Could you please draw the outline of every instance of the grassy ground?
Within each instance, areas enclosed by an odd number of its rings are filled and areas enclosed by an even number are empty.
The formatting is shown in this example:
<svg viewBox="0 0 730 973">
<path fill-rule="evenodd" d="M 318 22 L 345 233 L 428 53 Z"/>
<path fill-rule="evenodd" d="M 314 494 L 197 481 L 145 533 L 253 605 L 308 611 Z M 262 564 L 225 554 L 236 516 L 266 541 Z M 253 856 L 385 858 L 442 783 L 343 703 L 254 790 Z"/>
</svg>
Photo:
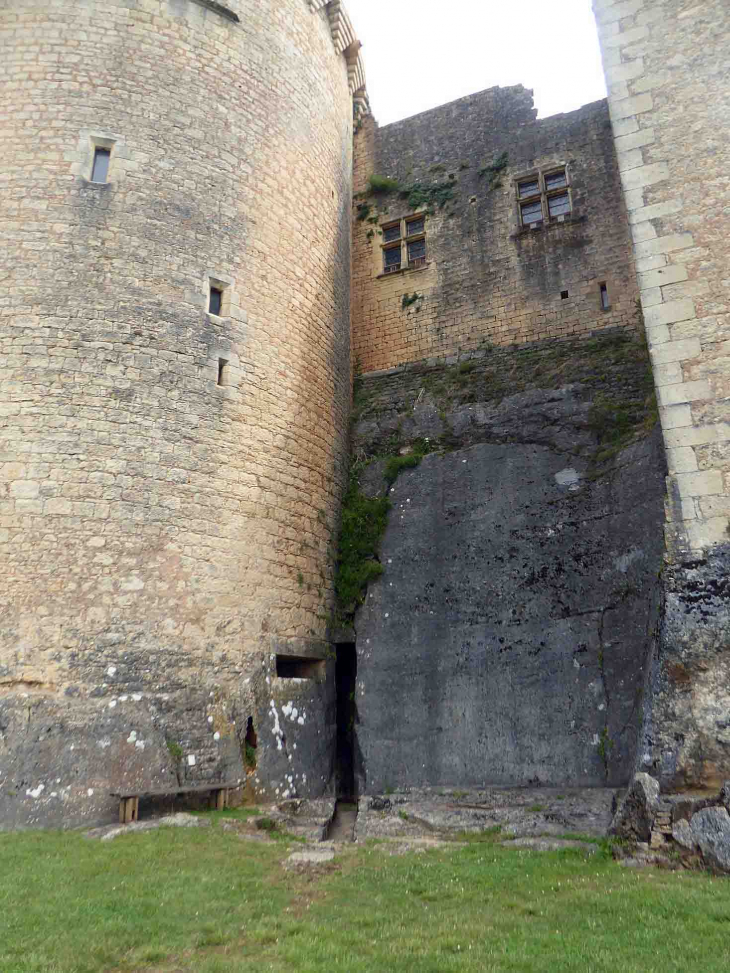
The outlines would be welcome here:
<svg viewBox="0 0 730 973">
<path fill-rule="evenodd" d="M 622 869 L 603 851 L 589 860 L 572 851 L 544 853 L 504 848 L 491 839 L 393 857 L 385 844 L 346 847 L 336 861 L 313 872 L 286 871 L 282 864 L 290 849 L 286 841 L 252 842 L 221 828 L 218 815 L 210 829 L 168 829 L 128 835 L 101 844 L 76 833 L 29 833 L 0 835 L 0 972 L 5 973 L 132 973 L 230 973 L 236 971 L 452 973 L 503 971 L 646 973 L 678 971 L 726 972 L 730 967 L 730 881 L 684 872 Z"/>
</svg>

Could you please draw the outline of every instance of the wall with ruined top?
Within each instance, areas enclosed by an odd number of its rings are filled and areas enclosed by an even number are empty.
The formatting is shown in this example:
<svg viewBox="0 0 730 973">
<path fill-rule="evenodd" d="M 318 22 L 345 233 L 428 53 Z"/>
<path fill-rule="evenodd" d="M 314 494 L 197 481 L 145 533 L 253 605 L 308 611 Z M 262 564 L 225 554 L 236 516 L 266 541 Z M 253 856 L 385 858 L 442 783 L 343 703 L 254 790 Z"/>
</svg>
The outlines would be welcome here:
<svg viewBox="0 0 730 973">
<path fill-rule="evenodd" d="M 353 353 L 364 372 L 449 354 L 491 343 L 510 344 L 591 332 L 598 329 L 633 324 L 637 292 L 631 257 L 631 239 L 619 180 L 606 102 L 597 102 L 570 113 L 536 121 L 531 92 L 520 86 L 490 89 L 380 129 L 371 117 L 364 118 L 355 137 L 355 210 L 353 256 Z M 546 220 L 535 228 L 523 227 L 519 220 L 516 179 L 566 166 L 572 207 L 570 215 Z M 416 212 L 426 212 L 427 264 L 384 276 L 382 226 Z M 373 174 L 397 180 L 401 187 L 443 187 L 441 199 L 413 205 L 403 192 L 370 193 L 368 179 Z M 606 284 L 610 306 L 603 310 L 599 285 Z M 488 171 L 502 156 L 507 161 L 503 168 Z"/>
<path fill-rule="evenodd" d="M 648 708 L 641 768 L 660 777 L 665 787 L 713 787 L 730 775 L 730 603 L 728 596 L 730 497 L 730 344 L 730 246 L 727 233 L 727 209 L 730 202 L 729 83 L 730 9 L 724 0 L 594 0 L 619 169 L 633 237 L 633 250 L 657 390 L 668 466 L 666 606 L 654 676 L 653 705 Z"/>
<path fill-rule="evenodd" d="M 243 777 L 243 736 L 250 716 L 258 734 L 258 768 L 249 785 L 267 793 L 318 793 L 327 788 L 334 717 L 329 682 L 276 678 L 275 654 L 326 657 L 334 539 L 345 472 L 350 393 L 349 286 L 353 96 L 362 71 L 341 6 L 296 0 L 230 0 L 218 5 L 185 0 L 11 0 L 0 5 L 0 152 L 4 168 L 0 191 L 0 339 L 3 371 L 0 470 L 0 546 L 3 562 L 0 659 L 0 825 L 90 821 L 116 813 L 108 791 Z M 90 181 L 94 145 L 111 147 L 110 177 L 103 184 Z M 225 289 L 221 315 L 207 314 L 210 278 Z"/>
</svg>

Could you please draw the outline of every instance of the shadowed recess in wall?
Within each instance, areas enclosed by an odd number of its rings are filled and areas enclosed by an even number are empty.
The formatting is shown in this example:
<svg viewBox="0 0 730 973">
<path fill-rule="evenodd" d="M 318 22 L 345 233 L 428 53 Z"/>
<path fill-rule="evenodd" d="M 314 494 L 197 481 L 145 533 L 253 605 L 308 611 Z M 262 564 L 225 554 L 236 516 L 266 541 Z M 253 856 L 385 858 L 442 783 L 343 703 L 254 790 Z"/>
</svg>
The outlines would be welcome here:
<svg viewBox="0 0 730 973">
<path fill-rule="evenodd" d="M 191 0 L 197 5 L 210 10 L 218 14 L 224 18 L 235 23 L 240 23 L 240 18 L 235 12 L 215 0 Z"/>
</svg>

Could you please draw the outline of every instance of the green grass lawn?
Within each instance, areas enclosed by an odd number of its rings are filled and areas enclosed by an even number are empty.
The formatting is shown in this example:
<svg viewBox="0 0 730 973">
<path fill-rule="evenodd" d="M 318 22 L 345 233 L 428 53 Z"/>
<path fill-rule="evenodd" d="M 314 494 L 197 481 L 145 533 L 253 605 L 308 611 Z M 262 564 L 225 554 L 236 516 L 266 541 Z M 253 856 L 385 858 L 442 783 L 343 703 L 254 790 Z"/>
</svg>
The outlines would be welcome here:
<svg viewBox="0 0 730 973">
<path fill-rule="evenodd" d="M 603 849 L 590 860 L 571 850 L 549 853 L 503 848 L 490 839 L 393 857 L 385 844 L 346 847 L 334 862 L 310 872 L 287 871 L 282 867 L 291 847 L 286 841 L 251 842 L 220 828 L 220 814 L 211 828 L 186 830 L 167 828 L 100 843 L 77 833 L 33 832 L 0 835 L 0 973 L 131 973 L 228 973 L 238 971 L 451 973 L 506 971 L 641 973 L 726 973 L 730 968 L 730 881 L 692 873 L 620 868 Z"/>
</svg>

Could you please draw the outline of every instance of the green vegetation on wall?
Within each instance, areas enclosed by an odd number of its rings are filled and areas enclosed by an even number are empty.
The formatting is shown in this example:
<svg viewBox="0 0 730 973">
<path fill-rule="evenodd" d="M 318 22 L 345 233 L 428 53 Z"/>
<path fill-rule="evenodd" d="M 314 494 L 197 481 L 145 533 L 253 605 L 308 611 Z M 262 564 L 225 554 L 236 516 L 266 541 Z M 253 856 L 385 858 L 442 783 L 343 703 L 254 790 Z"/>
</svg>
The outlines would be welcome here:
<svg viewBox="0 0 730 973">
<path fill-rule="evenodd" d="M 492 163 L 481 168 L 478 173 L 479 177 L 488 176 L 488 191 L 498 188 L 502 185 L 501 178 L 501 174 L 507 167 L 509 162 L 508 153 L 505 151 L 498 155 Z"/>
<path fill-rule="evenodd" d="M 403 374 L 403 386 L 411 390 L 400 399 L 394 395 L 393 376 L 367 380 L 356 379 L 352 422 L 390 415 L 389 433 L 358 446 L 358 459 L 352 463 L 349 486 L 344 499 L 335 582 L 337 624 L 347 624 L 364 600 L 368 584 L 383 573 L 378 554 L 390 507 L 387 492 L 403 470 L 415 468 L 428 452 L 458 449 L 461 441 L 450 431 L 449 414 L 472 402 L 500 402 L 505 396 L 534 388 L 557 388 L 577 382 L 593 397 L 586 421 L 596 440 L 589 455 L 594 477 L 610 473 L 614 458 L 632 442 L 648 434 L 657 422 L 656 401 L 645 338 L 633 331 L 622 330 L 587 339 L 550 342 L 538 348 L 512 349 L 485 345 L 479 356 L 451 365 L 415 366 Z M 413 412 L 414 396 L 428 394 L 447 429 L 436 439 L 410 439 L 401 433 L 401 423 Z M 362 492 L 360 481 L 369 463 L 382 463 L 383 496 L 369 497 Z M 402 305 L 413 303 L 411 296 L 404 295 Z"/>
<path fill-rule="evenodd" d="M 388 514 L 391 506 L 387 493 L 383 496 L 368 497 L 361 490 L 360 477 L 368 461 L 354 461 L 351 467 L 349 483 L 343 502 L 334 588 L 336 598 L 335 625 L 348 624 L 358 607 L 363 603 L 369 583 L 381 575 L 383 570 L 379 558 L 380 544 L 387 525 Z M 403 470 L 415 468 L 431 449 L 427 440 L 417 439 L 410 447 L 409 452 L 403 455 L 399 453 L 380 458 L 385 460 L 383 479 L 387 491 Z"/>
<path fill-rule="evenodd" d="M 395 179 L 374 174 L 369 177 L 369 184 L 371 192 L 377 194 L 386 194 L 400 190 L 399 182 Z"/>
<path fill-rule="evenodd" d="M 385 530 L 390 503 L 387 497 L 368 498 L 361 492 L 359 478 L 360 466 L 353 463 L 348 488 L 343 502 L 335 579 L 336 611 L 338 624 L 343 624 L 350 618 L 363 601 L 368 584 L 382 573 L 382 567 L 378 559 L 381 538 Z"/>
<path fill-rule="evenodd" d="M 360 195 L 370 195 L 382 197 L 397 193 L 400 198 L 407 201 L 409 209 L 414 211 L 424 209 L 433 214 L 438 206 L 440 210 L 455 197 L 457 181 L 453 175 L 447 180 L 429 183 L 419 181 L 406 185 L 401 184 L 398 180 L 373 173 L 369 178 L 369 193 Z M 366 220 L 370 214 L 371 204 L 362 201 L 357 207 L 357 217 L 360 222 Z"/>
</svg>

